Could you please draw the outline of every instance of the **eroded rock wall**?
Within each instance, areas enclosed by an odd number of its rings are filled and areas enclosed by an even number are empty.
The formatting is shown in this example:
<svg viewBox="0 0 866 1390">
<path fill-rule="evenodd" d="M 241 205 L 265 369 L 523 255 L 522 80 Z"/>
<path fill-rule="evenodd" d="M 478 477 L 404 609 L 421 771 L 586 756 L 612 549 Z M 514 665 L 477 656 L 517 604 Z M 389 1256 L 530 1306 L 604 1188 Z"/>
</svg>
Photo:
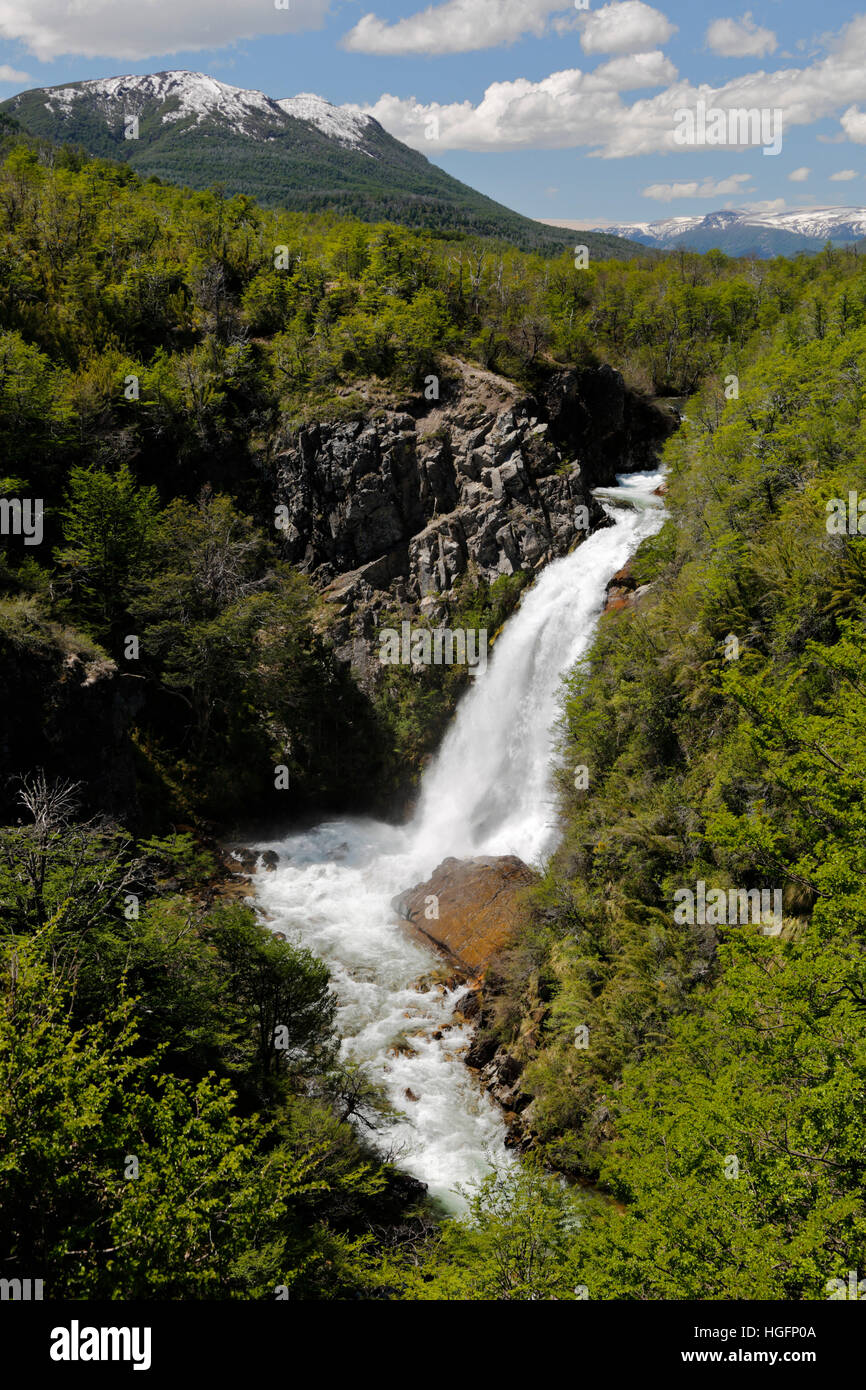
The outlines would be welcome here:
<svg viewBox="0 0 866 1390">
<path fill-rule="evenodd" d="M 331 634 L 339 655 L 352 663 L 363 682 L 377 622 L 382 611 L 419 612 L 437 620 L 443 598 L 464 575 L 489 581 L 519 571 L 533 572 L 570 549 L 608 519 L 590 489 L 613 480 L 614 473 L 652 467 L 664 438 L 676 427 L 675 415 L 629 393 L 620 375 L 608 368 L 563 370 L 537 399 L 490 372 L 455 362 L 441 401 L 417 416 L 405 410 L 379 410 L 373 420 L 308 425 L 277 458 L 276 500 L 289 514 L 283 540 L 286 558 L 308 574 L 331 606 Z"/>
</svg>

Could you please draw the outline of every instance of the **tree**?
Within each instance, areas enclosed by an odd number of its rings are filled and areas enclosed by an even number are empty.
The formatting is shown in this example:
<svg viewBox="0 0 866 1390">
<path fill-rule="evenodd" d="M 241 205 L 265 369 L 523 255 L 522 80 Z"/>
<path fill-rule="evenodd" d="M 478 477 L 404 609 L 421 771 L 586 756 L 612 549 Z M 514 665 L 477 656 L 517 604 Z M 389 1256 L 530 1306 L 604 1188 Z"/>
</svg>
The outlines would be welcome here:
<svg viewBox="0 0 866 1390">
<path fill-rule="evenodd" d="M 528 1162 L 497 1169 L 463 1192 L 467 1202 L 466 1214 L 448 1221 L 420 1255 L 386 1266 L 386 1278 L 396 1279 L 402 1297 L 423 1300 L 493 1300 L 500 1301 L 573 1300 L 582 1297 L 580 1272 L 574 1242 L 587 1210 L 586 1200 Z"/>
<path fill-rule="evenodd" d="M 228 907 L 213 918 L 206 937 L 215 946 L 227 973 L 227 997 L 237 1001 L 247 1018 L 255 1020 L 258 1065 L 263 1078 L 275 1074 L 281 1066 L 295 1074 L 326 1069 L 333 1056 L 335 1047 L 334 1024 L 336 1004 L 330 991 L 328 968 L 308 951 L 294 947 L 262 929 L 246 909 Z"/>
<path fill-rule="evenodd" d="M 112 913 L 118 913 L 127 890 L 136 882 L 141 867 L 129 853 L 129 837 L 115 828 L 94 821 L 75 822 L 78 787 L 65 782 L 51 783 L 39 772 L 23 781 L 18 801 L 33 815 L 33 824 L 0 830 L 0 922 L 9 933 L 39 932 L 52 920 L 57 930 L 75 940 Z"/>
<path fill-rule="evenodd" d="M 76 1029 L 70 1024 L 70 983 L 49 967 L 51 924 L 28 943 L 18 942 L 4 958 L 0 1012 L 0 1243 L 5 1254 L 4 1274 L 44 1278 L 50 1297 L 190 1297 L 273 1296 L 273 1286 L 248 1287 L 236 1264 L 264 1236 L 278 1242 L 290 1203 L 324 1183 L 305 1177 L 314 1156 L 297 1159 L 271 1146 L 267 1127 L 237 1117 L 232 1088 L 210 1076 L 193 1085 L 158 1072 L 156 1057 L 136 1055 L 135 1002 L 121 996 L 98 1022 Z M 271 1278 L 292 1283 L 291 1255 L 284 1239 Z"/>
<path fill-rule="evenodd" d="M 123 636 L 121 620 L 126 612 L 131 586 L 140 580 L 151 549 L 158 513 L 158 498 L 155 487 L 140 487 L 126 463 L 115 474 L 83 468 L 71 469 L 68 493 L 62 513 L 65 547 L 59 557 L 72 593 L 72 607 L 78 618 L 86 623 L 95 636 L 114 647 Z"/>
</svg>

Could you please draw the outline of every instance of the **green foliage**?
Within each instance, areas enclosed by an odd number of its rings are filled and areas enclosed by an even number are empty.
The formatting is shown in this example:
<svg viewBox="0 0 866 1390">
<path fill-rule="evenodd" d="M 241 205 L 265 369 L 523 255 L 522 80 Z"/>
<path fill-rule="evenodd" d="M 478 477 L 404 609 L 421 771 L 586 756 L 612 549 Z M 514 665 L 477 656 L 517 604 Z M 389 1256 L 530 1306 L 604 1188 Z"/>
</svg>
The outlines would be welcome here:
<svg viewBox="0 0 866 1390">
<path fill-rule="evenodd" d="M 582 1296 L 574 1242 L 588 1208 L 587 1202 L 555 1179 L 528 1165 L 494 1171 L 466 1192 L 467 1208 L 464 1217 L 449 1220 L 427 1245 L 419 1262 L 397 1261 L 385 1267 L 385 1279 L 395 1284 L 400 1297 L 415 1300 L 443 1300 L 522 1301 L 544 1299 L 573 1300 Z"/>
<path fill-rule="evenodd" d="M 184 889 L 191 889 L 214 875 L 217 861 L 211 852 L 203 848 L 190 831 L 173 833 L 162 837 L 154 836 L 140 842 L 140 848 L 153 866 L 165 876 L 173 877 Z"/>
<path fill-rule="evenodd" d="M 115 475 L 76 468 L 71 470 L 66 505 L 62 514 L 65 549 L 58 554 L 58 560 L 67 572 L 69 583 L 75 591 L 75 610 L 100 640 L 110 642 L 118 637 L 118 624 L 128 602 L 129 586 L 146 566 L 158 507 L 156 488 L 138 488 L 128 466 L 124 463 Z"/>
<path fill-rule="evenodd" d="M 319 1154 L 295 1155 L 273 1143 L 272 1127 L 238 1116 L 229 1084 L 208 1076 L 194 1085 L 157 1070 L 157 1057 L 137 1057 L 132 998 L 110 1005 L 101 1021 L 75 1029 L 69 1017 L 70 989 L 46 964 L 47 938 L 19 944 L 5 962 L 0 1010 L 0 1132 L 2 1136 L 0 1224 L 8 1270 L 39 1270 L 53 1297 L 164 1298 L 272 1297 L 278 1283 L 295 1291 L 310 1260 L 309 1239 L 293 1237 L 292 1213 L 304 1198 L 327 1187 L 326 1179 L 309 1176 Z M 352 1258 L 365 1243 L 326 1236 L 323 1244 L 337 1246 L 357 1279 L 361 1269 Z"/>
<path fill-rule="evenodd" d="M 711 377 L 688 408 L 689 421 L 668 447 L 670 523 L 634 559 L 634 578 L 653 587 L 641 601 L 603 619 L 590 657 L 569 679 L 562 733 L 564 834 L 521 936 L 489 979 L 488 1033 L 525 1062 L 521 1085 L 532 1098 L 525 1114 L 549 1163 L 600 1183 L 623 1203 L 598 1208 L 575 1240 L 572 1255 L 592 1298 L 825 1298 L 827 1280 L 864 1265 L 864 928 L 866 924 L 863 748 L 866 725 L 866 603 L 861 536 L 827 532 L 828 501 L 866 492 L 863 453 L 866 335 L 848 322 L 848 287 L 832 295 L 820 336 L 791 298 L 777 336 L 757 344 L 740 374 L 739 397 L 723 404 L 720 382 Z M 674 892 L 701 880 L 710 888 L 778 889 L 782 896 L 782 933 L 769 939 L 755 926 L 675 923 Z M 589 768 L 589 789 L 575 790 L 574 768 Z"/>
<path fill-rule="evenodd" d="M 99 830 L 72 821 L 71 789 L 42 782 L 25 788 L 34 826 L 2 833 L 0 894 L 4 907 L 0 967 L 0 1226 L 7 1276 L 42 1277 L 52 1298 L 273 1298 L 280 1287 L 293 1298 L 359 1297 L 378 1287 L 381 1253 L 373 1234 L 378 1219 L 413 1220 L 389 1170 L 364 1150 L 345 1119 L 372 1101 L 364 1079 L 338 1081 L 334 1067 L 333 1005 L 323 964 L 269 934 L 243 905 L 206 907 L 192 899 L 162 894 L 147 882 L 147 861 L 106 842 Z M 122 910 L 129 885 L 148 892 L 140 913 Z M 159 852 L 190 859 L 187 845 L 163 844 Z M 276 1047 L 275 1026 L 285 1022 L 287 1047 Z"/>
<path fill-rule="evenodd" d="M 613 1106 L 614 1137 L 601 1176 L 627 1204 L 594 1230 L 584 1275 L 592 1296 L 622 1298 L 823 1299 L 829 1279 L 861 1265 L 866 1248 L 863 1096 L 864 1024 L 863 910 L 856 928 L 827 941 L 816 927 L 790 942 L 771 942 L 749 933 L 736 936 L 721 951 L 722 980 L 691 1017 L 677 1020 L 664 1047 L 647 1060 L 626 1066 Z"/>
</svg>

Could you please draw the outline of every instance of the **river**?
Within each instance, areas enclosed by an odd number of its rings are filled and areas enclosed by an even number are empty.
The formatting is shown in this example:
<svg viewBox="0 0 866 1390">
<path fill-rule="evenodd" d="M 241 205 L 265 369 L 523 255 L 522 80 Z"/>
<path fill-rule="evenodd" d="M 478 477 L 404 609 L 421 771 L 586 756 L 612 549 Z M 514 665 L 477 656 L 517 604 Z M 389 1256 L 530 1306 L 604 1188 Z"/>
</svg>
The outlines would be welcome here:
<svg viewBox="0 0 866 1390">
<path fill-rule="evenodd" d="M 665 510 L 654 493 L 662 474 L 620 475 L 617 487 L 596 491 L 616 524 L 593 533 L 569 555 L 549 564 L 526 593 L 497 640 L 487 666 L 463 696 L 440 751 L 426 773 L 413 820 L 400 827 L 363 817 L 322 822 L 313 828 L 253 846 L 259 854 L 272 849 L 280 858 L 275 870 L 256 870 L 254 892 L 269 928 L 306 947 L 329 965 L 338 1004 L 338 1024 L 345 1056 L 361 1062 L 384 1087 L 399 1116 L 378 1134 L 377 1144 L 454 1211 L 462 1205 L 455 1188 L 510 1160 L 501 1113 L 460 1058 L 470 1041 L 469 1029 L 450 1025 L 460 991 L 422 980 L 442 965 L 434 954 L 408 938 L 389 904 L 395 894 L 426 878 L 447 855 L 512 854 L 538 866 L 555 846 L 558 828 L 552 773 L 554 730 L 559 713 L 563 676 L 587 653 L 604 604 L 606 585 L 645 538 L 661 529 Z"/>
</svg>

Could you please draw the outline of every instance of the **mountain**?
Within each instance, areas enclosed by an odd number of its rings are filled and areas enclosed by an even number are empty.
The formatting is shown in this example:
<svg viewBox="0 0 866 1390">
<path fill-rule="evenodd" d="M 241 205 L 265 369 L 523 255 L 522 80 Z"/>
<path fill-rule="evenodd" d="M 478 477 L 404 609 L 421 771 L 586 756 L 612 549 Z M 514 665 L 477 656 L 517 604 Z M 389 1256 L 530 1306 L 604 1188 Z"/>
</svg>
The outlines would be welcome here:
<svg viewBox="0 0 866 1390">
<path fill-rule="evenodd" d="M 127 161 L 142 175 L 203 189 L 220 182 L 229 194 L 245 193 L 265 204 L 306 211 L 334 210 L 372 221 L 384 220 L 506 239 L 520 248 L 552 253 L 571 245 L 570 235 L 520 215 L 468 187 L 395 138 L 373 118 L 349 107 L 338 107 L 311 93 L 276 101 L 262 93 L 233 87 L 200 73 L 172 71 L 142 76 L 128 76 L 25 91 L 0 105 L 28 134 L 76 144 L 95 155 Z M 642 255 L 638 246 L 602 232 L 587 242 L 593 256 Z"/>
<path fill-rule="evenodd" d="M 759 213 L 740 210 L 719 210 L 703 216 L 681 216 L 649 222 L 614 224 L 591 229 L 606 234 L 626 237 L 650 247 L 667 250 L 682 246 L 699 251 L 716 248 L 732 255 L 755 255 L 763 258 L 818 251 L 830 240 L 838 246 L 856 243 L 866 236 L 866 208 L 825 207 L 778 213 Z M 563 227 L 575 224 L 558 223 Z"/>
</svg>

